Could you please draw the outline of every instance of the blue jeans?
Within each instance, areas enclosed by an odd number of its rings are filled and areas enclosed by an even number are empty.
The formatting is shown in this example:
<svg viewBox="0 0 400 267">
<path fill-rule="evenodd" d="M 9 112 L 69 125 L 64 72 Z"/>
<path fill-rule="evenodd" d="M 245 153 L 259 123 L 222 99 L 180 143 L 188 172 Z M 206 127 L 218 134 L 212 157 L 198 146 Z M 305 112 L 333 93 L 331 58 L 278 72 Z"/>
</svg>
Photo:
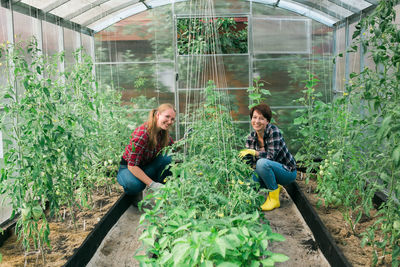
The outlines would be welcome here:
<svg viewBox="0 0 400 267">
<path fill-rule="evenodd" d="M 171 157 L 166 155 L 162 155 L 160 154 L 151 162 L 143 167 L 141 167 L 145 174 L 150 177 L 153 181 L 163 183 L 164 178 L 171 174 L 171 173 L 168 169 L 164 171 L 164 170 L 171 162 Z M 127 167 L 127 165 L 120 165 L 120 167 L 117 176 L 117 180 L 119 184 L 123 187 L 126 194 L 131 195 L 135 195 L 144 190 L 146 186 L 143 182 L 133 175 L 131 171 Z"/>
<path fill-rule="evenodd" d="M 256 165 L 255 174 L 253 174 L 253 180 L 260 183 L 261 187 L 267 188 L 271 190 L 274 190 L 278 188 L 278 184 L 285 185 L 289 184 L 296 179 L 297 171 L 289 171 L 284 168 L 282 164 L 265 158 L 262 158 L 257 161 Z"/>
</svg>

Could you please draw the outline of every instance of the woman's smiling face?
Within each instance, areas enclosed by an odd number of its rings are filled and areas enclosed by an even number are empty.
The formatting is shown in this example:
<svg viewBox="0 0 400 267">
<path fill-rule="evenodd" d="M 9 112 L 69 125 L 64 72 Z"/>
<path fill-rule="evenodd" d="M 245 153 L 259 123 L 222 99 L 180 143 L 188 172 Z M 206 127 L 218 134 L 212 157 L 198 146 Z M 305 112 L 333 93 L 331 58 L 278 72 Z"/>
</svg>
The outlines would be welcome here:
<svg viewBox="0 0 400 267">
<path fill-rule="evenodd" d="M 251 120 L 251 124 L 253 128 L 256 132 L 259 132 L 264 131 L 269 122 L 258 110 L 254 110 Z"/>
<path fill-rule="evenodd" d="M 168 130 L 172 125 L 175 121 L 176 112 L 172 109 L 167 109 L 162 112 L 157 114 L 157 127 L 160 129 L 164 130 Z"/>
</svg>

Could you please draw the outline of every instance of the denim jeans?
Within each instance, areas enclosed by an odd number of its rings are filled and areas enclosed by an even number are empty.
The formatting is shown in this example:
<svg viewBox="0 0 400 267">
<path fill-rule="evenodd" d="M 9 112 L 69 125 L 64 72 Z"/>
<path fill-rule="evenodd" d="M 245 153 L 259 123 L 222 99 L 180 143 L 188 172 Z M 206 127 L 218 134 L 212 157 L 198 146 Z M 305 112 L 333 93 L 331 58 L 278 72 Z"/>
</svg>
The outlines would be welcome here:
<svg viewBox="0 0 400 267">
<path fill-rule="evenodd" d="M 151 162 L 143 167 L 142 169 L 146 175 L 150 177 L 153 181 L 163 183 L 164 178 L 171 174 L 171 173 L 168 169 L 164 171 L 164 170 L 171 162 L 171 157 L 166 155 L 162 155 L 160 154 Z M 135 195 L 140 192 L 144 190 L 146 186 L 143 182 L 133 175 L 126 165 L 120 165 L 120 167 L 117 176 L 117 180 L 119 184 L 123 187 L 126 194 L 131 195 Z"/>
<path fill-rule="evenodd" d="M 284 168 L 282 164 L 265 158 L 262 158 L 257 161 L 256 166 L 255 172 L 253 175 L 253 180 L 260 183 L 261 187 L 265 187 L 269 189 L 274 190 L 278 188 L 278 184 L 285 185 L 289 184 L 296 179 L 297 171 L 289 171 Z"/>
</svg>

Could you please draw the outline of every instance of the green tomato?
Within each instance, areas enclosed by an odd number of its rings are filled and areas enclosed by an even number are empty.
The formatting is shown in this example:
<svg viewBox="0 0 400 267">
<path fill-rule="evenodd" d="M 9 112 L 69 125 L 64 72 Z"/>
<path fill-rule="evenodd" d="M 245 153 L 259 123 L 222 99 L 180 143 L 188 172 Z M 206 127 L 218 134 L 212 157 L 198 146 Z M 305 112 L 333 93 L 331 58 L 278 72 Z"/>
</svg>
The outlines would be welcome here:
<svg viewBox="0 0 400 267">
<path fill-rule="evenodd" d="M 34 220 L 39 220 L 41 218 L 43 211 L 41 207 L 40 206 L 36 206 L 32 208 L 32 211 Z"/>
<path fill-rule="evenodd" d="M 335 204 L 336 208 L 337 207 L 342 205 L 342 203 L 341 199 L 337 199 L 334 204 Z"/>
<path fill-rule="evenodd" d="M 394 220 L 393 227 L 395 230 L 400 230 L 400 221 L 399 220 L 396 220 L 395 222 Z"/>
<path fill-rule="evenodd" d="M 30 208 L 24 208 L 20 210 L 22 211 L 21 212 L 22 220 L 24 220 L 25 221 L 29 219 L 31 215 L 30 214 Z"/>
</svg>

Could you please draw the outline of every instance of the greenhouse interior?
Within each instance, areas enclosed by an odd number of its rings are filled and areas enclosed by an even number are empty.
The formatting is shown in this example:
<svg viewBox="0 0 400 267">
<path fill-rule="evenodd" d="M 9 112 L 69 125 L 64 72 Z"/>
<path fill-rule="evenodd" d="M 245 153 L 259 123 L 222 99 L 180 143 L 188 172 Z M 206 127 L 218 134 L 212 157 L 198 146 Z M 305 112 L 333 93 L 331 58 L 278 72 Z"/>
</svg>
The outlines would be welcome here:
<svg viewBox="0 0 400 267">
<path fill-rule="evenodd" d="M 0 266 L 326 266 L 400 266 L 400 0 L 0 0 L 0 170 Z"/>
</svg>

